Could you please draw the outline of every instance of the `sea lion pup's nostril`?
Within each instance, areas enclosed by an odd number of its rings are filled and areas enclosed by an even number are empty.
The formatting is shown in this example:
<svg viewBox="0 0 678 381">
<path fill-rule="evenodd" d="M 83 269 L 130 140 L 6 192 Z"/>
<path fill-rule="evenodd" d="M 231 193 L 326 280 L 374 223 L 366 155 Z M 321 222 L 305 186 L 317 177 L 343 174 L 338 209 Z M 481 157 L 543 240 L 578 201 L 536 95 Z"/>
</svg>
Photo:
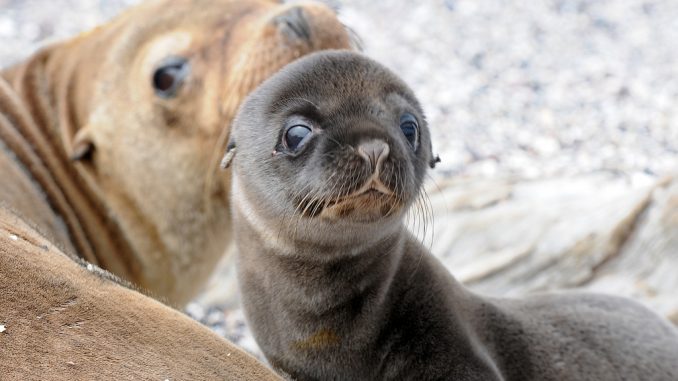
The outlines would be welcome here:
<svg viewBox="0 0 678 381">
<path fill-rule="evenodd" d="M 278 28 L 284 33 L 290 37 L 307 41 L 311 39 L 311 29 L 302 8 L 298 6 L 296 6 L 286 10 L 274 18 L 273 21 Z"/>
<path fill-rule="evenodd" d="M 388 156 L 390 152 L 390 149 L 387 143 L 382 140 L 375 139 L 360 143 L 358 147 L 358 152 L 362 157 L 366 159 L 373 169 L 373 171 L 379 170 L 383 164 L 384 161 Z"/>
</svg>

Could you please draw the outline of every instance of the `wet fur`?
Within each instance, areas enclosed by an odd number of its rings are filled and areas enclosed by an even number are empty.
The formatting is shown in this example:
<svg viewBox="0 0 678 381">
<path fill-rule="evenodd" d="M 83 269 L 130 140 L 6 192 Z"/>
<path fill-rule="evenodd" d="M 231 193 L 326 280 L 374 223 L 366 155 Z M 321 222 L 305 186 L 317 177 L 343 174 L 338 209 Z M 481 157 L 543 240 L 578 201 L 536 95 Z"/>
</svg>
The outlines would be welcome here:
<svg viewBox="0 0 678 381">
<path fill-rule="evenodd" d="M 358 54 L 346 52 L 317 53 L 290 65 L 264 83 L 245 101 L 234 123 L 233 136 L 237 151 L 233 159 L 233 206 L 238 252 L 238 272 L 246 315 L 257 341 L 272 365 L 299 380 L 462 380 L 573 381 L 654 380 L 669 381 L 678 379 L 678 331 L 667 322 L 635 302 L 613 296 L 573 293 L 536 295 L 520 299 L 499 299 L 478 295 L 462 287 L 404 226 L 403 216 L 419 194 L 427 166 L 436 160 L 430 151 L 430 139 L 421 108 L 408 87 L 381 65 Z M 359 199 L 354 213 L 323 213 L 332 200 L 346 196 L 366 178 L 365 163 L 354 151 L 363 140 L 375 138 L 387 141 L 391 148 L 382 180 L 394 190 L 396 203 L 381 195 L 379 199 L 394 206 L 382 214 L 370 199 Z M 290 117 L 305 116 L 320 130 L 299 155 L 280 154 L 281 128 Z M 422 130 L 419 151 L 409 151 L 398 128 L 398 117 L 404 110 L 415 114 Z"/>
</svg>

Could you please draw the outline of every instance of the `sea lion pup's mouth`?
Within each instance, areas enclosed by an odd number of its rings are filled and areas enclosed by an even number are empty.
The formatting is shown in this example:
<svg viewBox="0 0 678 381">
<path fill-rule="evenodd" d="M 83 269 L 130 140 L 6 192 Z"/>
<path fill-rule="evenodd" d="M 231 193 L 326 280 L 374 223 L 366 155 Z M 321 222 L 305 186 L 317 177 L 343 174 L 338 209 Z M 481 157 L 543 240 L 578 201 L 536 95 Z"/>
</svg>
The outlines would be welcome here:
<svg viewBox="0 0 678 381">
<path fill-rule="evenodd" d="M 381 140 L 372 140 L 358 146 L 357 149 L 350 149 L 358 166 L 362 165 L 365 180 L 354 181 L 359 185 L 353 187 L 342 184 L 341 188 L 354 189 L 339 197 L 330 197 L 316 202 L 310 213 L 304 213 L 308 216 L 317 217 L 331 220 L 346 219 L 358 222 L 373 222 L 393 215 L 403 207 L 403 197 L 398 197 L 398 189 L 393 189 L 384 183 L 382 176 L 389 178 L 394 176 L 395 172 L 392 163 L 387 161 L 390 151 L 390 146 Z M 347 181 L 351 181 L 350 177 Z"/>
<path fill-rule="evenodd" d="M 334 204 L 322 209 L 319 215 L 320 217 L 331 220 L 345 219 L 349 219 L 356 222 L 374 222 L 380 219 L 392 216 L 402 208 L 402 204 L 397 198 L 390 195 L 386 195 L 379 190 L 371 189 L 358 195 L 347 198 Z"/>
</svg>

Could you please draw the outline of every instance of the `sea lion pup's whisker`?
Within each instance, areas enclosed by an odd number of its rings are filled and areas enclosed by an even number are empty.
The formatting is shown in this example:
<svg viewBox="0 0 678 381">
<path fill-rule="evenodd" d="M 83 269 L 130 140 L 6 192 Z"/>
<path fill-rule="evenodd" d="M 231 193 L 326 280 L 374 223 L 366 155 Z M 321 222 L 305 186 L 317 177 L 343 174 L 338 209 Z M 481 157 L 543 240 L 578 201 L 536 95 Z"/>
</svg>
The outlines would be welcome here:
<svg viewBox="0 0 678 381">
<path fill-rule="evenodd" d="M 309 188 L 306 194 L 302 200 L 295 208 L 293 213 L 294 219 L 294 228 L 292 231 L 292 235 L 296 240 L 298 229 L 300 222 L 307 218 L 306 211 L 311 203 L 309 202 L 305 202 L 306 199 L 311 200 L 315 198 L 318 190 L 311 188 Z M 280 228 L 282 229 L 285 227 L 281 224 Z M 303 211 L 299 209 L 303 207 Z"/>
<path fill-rule="evenodd" d="M 342 143 L 335 139 L 331 137 L 328 137 L 328 141 L 332 142 L 338 145 L 339 147 L 350 150 L 350 151 L 354 152 L 356 151 L 354 147 L 351 145 Z M 330 154 L 337 155 L 339 154 L 339 152 L 334 153 L 334 152 Z"/>
<path fill-rule="evenodd" d="M 299 195 L 301 197 L 297 204 L 297 205 L 292 213 L 294 214 L 292 215 L 303 215 L 303 210 L 306 208 L 307 204 L 307 200 L 313 199 L 312 198 L 315 191 L 311 186 L 310 183 L 306 190 Z"/>
<path fill-rule="evenodd" d="M 319 204 L 321 199 L 322 191 L 321 189 L 317 189 L 314 193 L 313 196 L 302 213 L 302 215 L 306 216 L 307 217 L 315 217 L 316 215 L 317 208 Z"/>
<path fill-rule="evenodd" d="M 407 280 L 406 285 L 410 286 L 418 274 L 416 273 L 419 269 L 423 259 L 426 254 L 425 251 L 421 250 L 417 253 L 416 254 L 417 258 L 409 276 Z M 415 236 L 417 241 L 421 243 L 421 239 Z"/>
<path fill-rule="evenodd" d="M 299 222 L 305 218 L 312 218 L 316 216 L 315 210 L 312 210 L 309 214 L 307 209 L 313 206 L 318 204 L 317 203 L 320 198 L 321 193 L 324 190 L 320 189 L 315 189 L 310 193 L 311 197 L 311 201 L 307 203 L 306 208 L 298 215 L 297 224 L 295 225 L 293 237 L 294 235 L 295 239 L 298 235 Z"/>
<path fill-rule="evenodd" d="M 331 196 L 326 198 L 325 204 L 324 208 L 327 208 L 330 204 L 338 202 L 340 196 L 341 196 L 340 192 L 336 192 L 337 188 L 340 184 L 343 186 L 342 182 L 340 177 L 336 177 L 336 180 L 331 180 L 340 173 L 335 169 L 326 182 L 331 184 L 329 191 L 326 193 Z"/>
<path fill-rule="evenodd" d="M 423 235 L 425 235 L 424 221 L 422 217 L 424 213 L 422 207 L 420 200 L 420 194 L 416 194 L 413 204 L 410 210 L 413 222 L 412 221 L 414 237 L 415 236 L 419 242 L 423 242 Z"/>
<path fill-rule="evenodd" d="M 283 214 L 283 224 L 278 225 L 278 238 L 280 239 L 282 235 L 284 230 L 285 222 L 291 224 L 297 225 L 297 222 L 300 217 L 297 213 L 303 201 L 304 200 L 300 200 L 297 205 L 297 206 L 293 211 L 287 212 Z M 292 199 L 298 199 L 301 195 L 304 192 L 313 185 L 309 183 L 304 186 L 298 191 L 292 194 Z M 296 236 L 296 234 L 295 233 L 292 237 L 293 240 Z"/>
<path fill-rule="evenodd" d="M 426 243 L 429 224 L 430 212 L 427 205 L 427 196 L 424 189 L 422 188 L 417 197 L 415 202 L 418 206 L 419 218 L 423 227 L 422 236 L 417 238 L 422 245 Z"/>
<path fill-rule="evenodd" d="M 312 199 L 313 192 L 312 189 L 309 189 L 298 203 L 295 209 L 293 214 L 295 215 L 299 215 L 303 216 L 304 212 L 303 212 L 307 206 L 309 204 L 305 201 L 308 199 Z"/>
<path fill-rule="evenodd" d="M 404 205 L 405 202 L 403 192 L 404 192 L 404 188 L 401 177 L 402 166 L 398 166 L 398 167 L 395 173 L 395 189 L 396 201 L 393 207 L 395 209 L 400 205 Z M 408 219 L 409 211 L 405 211 L 405 218 Z M 408 222 L 406 220 L 405 225 L 407 226 Z"/>
<path fill-rule="evenodd" d="M 304 216 L 308 216 L 308 209 L 312 207 L 313 203 L 317 196 L 318 191 L 314 189 L 312 189 L 305 198 L 309 200 L 304 203 L 304 208 L 299 215 Z"/>
<path fill-rule="evenodd" d="M 429 250 L 431 250 L 433 246 L 433 242 L 435 242 L 435 214 L 433 210 L 433 206 L 430 197 L 426 188 L 422 188 L 425 194 L 426 198 L 426 202 L 429 209 L 430 223 L 432 227 L 431 232 L 431 238 L 429 246 Z M 428 183 L 429 182 L 434 186 L 437 193 L 440 194 L 442 193 L 442 190 L 435 178 L 427 172 L 425 177 L 429 179 Z M 437 159 L 440 160 L 440 159 L 437 155 Z"/>
<path fill-rule="evenodd" d="M 294 192 L 291 197 L 292 199 L 299 200 L 297 204 L 297 206 L 293 212 L 295 214 L 298 212 L 299 208 L 303 205 L 306 198 L 312 193 L 314 185 L 311 183 L 307 183 L 297 191 Z"/>
<path fill-rule="evenodd" d="M 419 201 L 420 197 L 420 189 L 415 195 L 414 199 L 411 206 L 408 211 L 412 218 L 412 232 L 417 239 L 421 242 L 422 225 L 422 221 L 421 217 L 422 213 L 421 205 Z"/>
<path fill-rule="evenodd" d="M 319 194 L 314 202 L 315 204 L 314 208 L 311 213 L 311 214 L 313 217 L 317 216 L 322 209 L 324 202 L 324 198 L 323 200 L 322 194 Z"/>
<path fill-rule="evenodd" d="M 400 190 L 398 186 L 399 182 L 399 170 L 395 172 L 395 177 L 394 196 L 393 194 L 394 199 L 386 214 L 386 216 L 390 216 L 393 212 L 399 208 L 401 204 L 405 200 L 402 200 L 402 196 L 400 194 Z"/>
<path fill-rule="evenodd" d="M 428 222 L 431 227 L 430 234 L 431 234 L 429 243 L 428 250 L 431 251 L 433 247 L 433 242 L 435 242 L 435 216 L 430 198 L 427 190 L 424 189 L 424 200 L 427 207 L 428 213 Z"/>
<path fill-rule="evenodd" d="M 415 238 L 420 242 L 422 242 L 425 229 L 423 225 L 423 220 L 422 218 L 423 212 L 421 204 L 419 201 L 420 196 L 418 193 L 414 201 L 413 205 L 414 211 L 414 216 L 416 221 L 416 225 Z"/>
<path fill-rule="evenodd" d="M 419 228 L 422 230 L 417 232 L 417 237 L 420 242 L 423 243 L 425 239 L 426 233 L 426 214 L 427 212 L 423 203 L 422 200 L 423 195 L 421 189 L 417 194 L 416 198 L 414 203 L 416 207 L 415 209 L 415 213 L 419 222 L 418 221 Z M 421 236 L 418 235 L 421 233 Z"/>
<path fill-rule="evenodd" d="M 326 209 L 333 204 L 336 203 L 339 198 L 336 195 L 337 185 L 338 187 L 339 182 L 335 180 L 330 188 L 328 192 L 326 193 L 330 195 L 330 196 L 325 198 L 322 209 L 324 210 Z"/>
<path fill-rule="evenodd" d="M 354 29 L 347 25 L 344 25 L 344 27 L 348 33 L 351 40 L 351 45 L 354 50 L 362 52 L 364 49 L 364 44 L 361 37 L 360 36 Z"/>
</svg>

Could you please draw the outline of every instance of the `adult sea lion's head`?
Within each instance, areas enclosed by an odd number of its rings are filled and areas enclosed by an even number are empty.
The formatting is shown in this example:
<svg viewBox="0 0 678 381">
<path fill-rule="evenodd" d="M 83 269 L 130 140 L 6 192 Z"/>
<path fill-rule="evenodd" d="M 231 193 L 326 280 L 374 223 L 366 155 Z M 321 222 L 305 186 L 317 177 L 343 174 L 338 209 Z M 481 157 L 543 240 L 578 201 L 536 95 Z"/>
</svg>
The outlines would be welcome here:
<svg viewBox="0 0 678 381">
<path fill-rule="evenodd" d="M 235 174 L 234 205 L 255 225 L 267 225 L 273 236 L 332 245 L 365 236 L 379 237 L 392 226 L 399 225 L 404 212 L 417 199 L 427 168 L 435 163 L 431 153 L 431 141 L 423 111 L 413 93 L 396 75 L 378 63 L 357 53 L 333 51 L 316 53 L 294 62 L 266 81 L 246 100 L 234 122 L 232 138 L 235 154 L 233 161 Z"/>
<path fill-rule="evenodd" d="M 26 99 L 39 122 L 52 127 L 63 153 L 71 158 L 88 191 L 103 205 L 107 224 L 114 225 L 122 233 L 115 239 L 128 241 L 132 258 L 115 258 L 124 254 L 95 247 L 99 264 L 174 302 L 183 302 L 195 294 L 229 243 L 230 220 L 228 195 L 229 179 L 216 171 L 229 135 L 231 120 L 244 97 L 262 81 L 286 64 L 310 52 L 324 49 L 351 48 L 351 38 L 332 10 L 320 4 L 308 3 L 281 4 L 277 1 L 185 0 L 155 0 L 131 9 L 107 24 L 64 43 L 48 47 L 26 63 L 10 69 L 4 74 Z"/>
</svg>

